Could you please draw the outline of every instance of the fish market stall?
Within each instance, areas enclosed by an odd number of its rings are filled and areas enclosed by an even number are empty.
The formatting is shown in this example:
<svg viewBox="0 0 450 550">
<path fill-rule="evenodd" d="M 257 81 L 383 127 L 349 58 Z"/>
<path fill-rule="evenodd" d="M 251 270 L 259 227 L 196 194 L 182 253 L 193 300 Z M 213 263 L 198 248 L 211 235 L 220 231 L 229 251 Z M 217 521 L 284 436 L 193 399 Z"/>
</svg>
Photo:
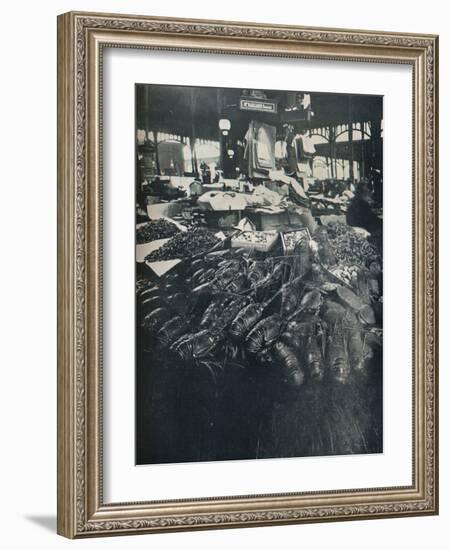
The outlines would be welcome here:
<svg viewBox="0 0 450 550">
<path fill-rule="evenodd" d="M 148 366 L 141 376 L 154 375 L 149 389 L 157 404 L 158 392 L 177 392 L 177 413 L 170 420 L 205 439 L 203 447 L 192 449 L 181 441 L 164 451 L 171 460 L 204 459 L 212 454 L 223 459 L 227 454 L 227 437 L 231 437 L 231 427 L 237 431 L 242 419 L 251 426 L 252 437 L 240 442 L 237 452 L 243 457 L 253 453 L 261 457 L 275 456 L 285 444 L 293 455 L 336 454 L 347 452 L 363 452 L 365 447 L 372 449 L 377 436 L 370 429 L 370 415 L 382 415 L 378 404 L 380 388 L 370 382 L 379 377 L 379 356 L 381 352 L 382 295 L 381 258 L 367 237 L 347 226 L 338 224 L 327 227 L 321 226 L 312 237 L 306 228 L 286 232 L 234 231 L 228 236 L 201 227 L 178 232 L 144 259 L 150 267 L 156 262 L 176 261 L 169 271 L 137 280 L 137 309 L 140 337 L 145 344 L 141 360 Z M 364 421 L 353 428 L 344 439 L 330 439 L 329 434 L 340 430 L 335 426 L 350 420 L 349 403 L 364 410 Z M 287 446 L 288 434 L 274 438 L 263 426 L 274 421 L 280 435 L 294 420 L 299 432 L 298 438 Z M 256 391 L 256 398 L 249 410 L 245 404 Z M 190 385 L 186 379 L 196 380 L 195 396 Z M 372 393 L 363 406 L 363 395 L 370 389 Z M 189 428 L 184 425 L 188 418 L 197 420 Z"/>
<path fill-rule="evenodd" d="M 188 120 L 198 120 L 198 129 L 173 119 L 174 129 L 155 131 L 155 136 L 167 136 L 171 146 L 157 159 L 158 146 L 138 145 L 137 178 L 146 180 L 137 185 L 136 266 L 136 382 L 137 460 L 139 464 L 296 456 L 317 456 L 382 452 L 382 349 L 383 305 L 382 217 L 379 208 L 369 229 L 348 222 L 354 199 L 361 200 L 354 177 L 350 183 L 343 178 L 314 179 L 311 172 L 317 153 L 307 125 L 295 118 L 304 115 L 287 107 L 276 117 L 252 112 L 211 116 L 218 103 L 209 103 L 208 91 L 202 91 L 210 116 L 195 118 L 196 106 Z M 271 101 L 289 101 L 273 92 Z M 377 206 L 367 200 L 368 209 L 375 212 Z M 230 97 L 229 105 L 240 105 Z"/>
</svg>

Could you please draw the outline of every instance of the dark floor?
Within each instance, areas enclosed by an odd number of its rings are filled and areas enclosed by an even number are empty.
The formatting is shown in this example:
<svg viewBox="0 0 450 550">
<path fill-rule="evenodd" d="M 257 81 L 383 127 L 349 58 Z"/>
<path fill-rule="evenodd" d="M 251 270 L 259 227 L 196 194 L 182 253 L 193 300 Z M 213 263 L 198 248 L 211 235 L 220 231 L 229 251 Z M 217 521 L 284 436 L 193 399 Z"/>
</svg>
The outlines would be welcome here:
<svg viewBox="0 0 450 550">
<path fill-rule="evenodd" d="M 170 352 L 159 348 L 156 342 L 146 342 L 144 346 L 152 352 L 141 351 L 137 357 L 136 404 L 137 433 L 136 464 L 142 464 L 283 457 L 317 456 L 382 452 L 382 366 L 381 351 L 376 352 L 363 373 L 354 373 L 345 386 L 327 378 L 317 383 L 310 381 L 301 388 L 290 390 L 281 385 L 275 372 L 259 365 L 241 365 L 229 362 L 211 370 L 202 364 L 176 361 Z M 138 349 L 144 347 L 138 338 Z"/>
</svg>

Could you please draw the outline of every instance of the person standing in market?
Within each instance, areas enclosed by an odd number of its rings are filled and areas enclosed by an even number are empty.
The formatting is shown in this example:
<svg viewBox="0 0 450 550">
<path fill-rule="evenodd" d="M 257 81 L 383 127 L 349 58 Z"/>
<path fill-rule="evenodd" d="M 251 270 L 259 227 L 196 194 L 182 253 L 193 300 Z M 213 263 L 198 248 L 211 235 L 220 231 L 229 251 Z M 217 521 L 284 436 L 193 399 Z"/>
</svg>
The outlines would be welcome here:
<svg viewBox="0 0 450 550">
<path fill-rule="evenodd" d="M 366 179 L 361 179 L 356 188 L 355 194 L 348 207 L 346 218 L 348 225 L 364 228 L 372 234 L 375 233 L 381 233 L 382 225 L 381 221 L 374 212 L 374 202 L 371 193 L 369 183 Z"/>
<path fill-rule="evenodd" d="M 293 204 L 290 208 L 291 213 L 299 216 L 303 224 L 307 227 L 311 234 L 315 232 L 317 225 L 311 213 L 311 202 L 304 188 L 303 180 L 299 181 L 298 172 L 298 162 L 296 142 L 296 136 L 293 125 L 286 125 L 285 148 L 286 154 L 283 168 L 284 172 L 287 177 L 287 182 L 289 189 L 288 195 L 290 200 Z"/>
</svg>

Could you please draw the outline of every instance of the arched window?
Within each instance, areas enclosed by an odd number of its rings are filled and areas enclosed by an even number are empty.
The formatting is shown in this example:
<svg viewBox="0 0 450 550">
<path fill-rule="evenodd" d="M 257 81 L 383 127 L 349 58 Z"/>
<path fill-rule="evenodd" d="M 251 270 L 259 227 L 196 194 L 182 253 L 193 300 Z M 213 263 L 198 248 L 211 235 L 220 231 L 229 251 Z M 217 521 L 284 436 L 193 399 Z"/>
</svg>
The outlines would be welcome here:
<svg viewBox="0 0 450 550">
<path fill-rule="evenodd" d="M 220 147 L 218 142 L 208 141 L 201 140 L 203 142 L 197 142 L 195 147 L 195 151 L 197 158 L 198 162 L 204 161 L 207 165 L 214 164 L 218 164 L 220 157 Z"/>
</svg>

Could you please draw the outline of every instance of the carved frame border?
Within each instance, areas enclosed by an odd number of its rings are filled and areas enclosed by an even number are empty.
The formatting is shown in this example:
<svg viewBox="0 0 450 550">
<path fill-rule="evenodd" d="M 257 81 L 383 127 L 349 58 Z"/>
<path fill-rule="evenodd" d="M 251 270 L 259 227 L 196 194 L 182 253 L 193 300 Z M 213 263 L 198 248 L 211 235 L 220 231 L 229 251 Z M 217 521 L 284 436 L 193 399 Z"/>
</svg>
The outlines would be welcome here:
<svg viewBox="0 0 450 550">
<path fill-rule="evenodd" d="M 72 12 L 58 17 L 58 533 L 68 537 L 209 528 L 232 527 L 431 514 L 438 513 L 437 318 L 437 256 L 438 246 L 437 187 L 438 41 L 437 36 L 279 26 L 247 23 L 174 19 Z M 408 63 L 413 66 L 414 114 L 414 183 L 415 339 L 414 343 L 415 375 L 415 466 L 412 487 L 275 495 L 105 505 L 102 500 L 101 357 L 101 208 L 101 107 L 98 91 L 101 86 L 101 52 L 104 45 L 115 47 L 135 47 L 189 51 L 354 60 L 373 62 Z"/>
</svg>

